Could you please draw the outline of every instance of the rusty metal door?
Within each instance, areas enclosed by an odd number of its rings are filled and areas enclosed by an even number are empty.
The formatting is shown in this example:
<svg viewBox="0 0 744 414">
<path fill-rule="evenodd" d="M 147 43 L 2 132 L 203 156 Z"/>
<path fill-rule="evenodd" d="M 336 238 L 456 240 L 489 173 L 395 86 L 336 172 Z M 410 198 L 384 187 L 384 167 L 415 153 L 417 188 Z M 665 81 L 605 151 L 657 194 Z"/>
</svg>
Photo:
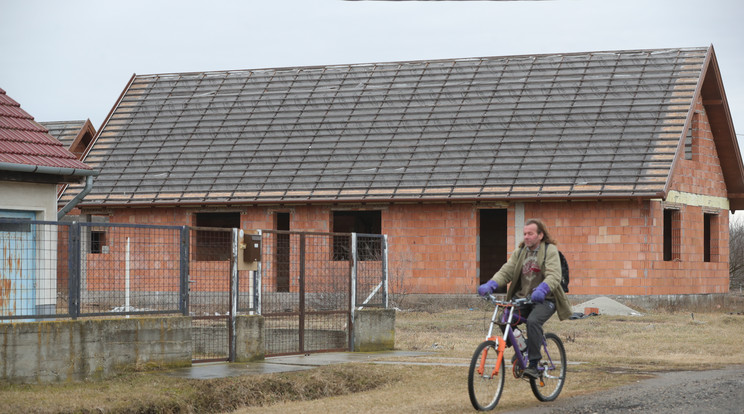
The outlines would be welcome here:
<svg viewBox="0 0 744 414">
<path fill-rule="evenodd" d="M 35 219 L 35 212 L 5 210 L 0 212 L 0 217 L 13 218 L 14 222 L 0 222 L 0 250 L 3 254 L 4 272 L 0 272 L 0 315 L 6 316 L 23 315 L 36 315 L 36 277 L 35 270 L 36 250 L 35 225 L 30 222 Z"/>
<path fill-rule="evenodd" d="M 351 337 L 351 263 L 341 252 L 348 241 L 348 234 L 321 233 L 264 230 L 262 234 L 262 257 L 260 311 L 264 318 L 264 334 L 266 355 L 304 354 L 313 352 L 346 351 L 350 349 Z"/>
</svg>

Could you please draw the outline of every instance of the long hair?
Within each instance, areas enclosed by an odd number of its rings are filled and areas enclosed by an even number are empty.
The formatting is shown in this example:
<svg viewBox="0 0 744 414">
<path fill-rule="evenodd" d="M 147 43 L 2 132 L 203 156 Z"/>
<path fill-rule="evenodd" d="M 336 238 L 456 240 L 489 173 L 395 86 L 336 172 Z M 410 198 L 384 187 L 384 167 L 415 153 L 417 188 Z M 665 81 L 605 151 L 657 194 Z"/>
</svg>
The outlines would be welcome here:
<svg viewBox="0 0 744 414">
<path fill-rule="evenodd" d="M 538 230 L 538 234 L 542 233 L 543 237 L 542 241 L 548 243 L 556 245 L 557 243 L 550 235 L 545 224 L 539 219 L 530 219 L 525 222 L 525 226 L 532 224 L 536 225 Z M 524 240 L 519 245 L 520 248 L 524 247 Z"/>
</svg>

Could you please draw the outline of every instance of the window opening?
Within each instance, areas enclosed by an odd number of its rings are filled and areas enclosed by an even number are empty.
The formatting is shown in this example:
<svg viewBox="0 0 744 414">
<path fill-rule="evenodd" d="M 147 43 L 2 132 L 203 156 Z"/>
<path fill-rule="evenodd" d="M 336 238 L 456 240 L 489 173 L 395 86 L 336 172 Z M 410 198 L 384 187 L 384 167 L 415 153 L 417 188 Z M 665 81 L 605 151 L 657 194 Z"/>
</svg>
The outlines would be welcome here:
<svg viewBox="0 0 744 414">
<path fill-rule="evenodd" d="M 685 159 L 688 160 L 693 160 L 693 161 L 697 159 L 697 153 L 698 149 L 695 146 L 699 145 L 698 140 L 695 136 L 695 132 L 699 129 L 699 124 L 700 116 L 699 112 L 695 112 L 693 116 L 685 138 Z"/>
<path fill-rule="evenodd" d="M 710 262 L 717 261 L 718 233 L 717 224 L 718 218 L 717 214 L 704 213 L 703 231 L 704 247 L 704 262 Z"/>
<path fill-rule="evenodd" d="M 381 234 L 381 211 L 335 211 L 333 214 L 333 232 L 338 233 Z M 361 261 L 368 261 L 381 260 L 382 252 L 382 243 L 379 237 L 371 237 L 357 236 L 357 258 Z M 340 261 L 347 261 L 351 259 L 351 240 L 350 236 L 344 235 L 335 235 L 333 245 L 333 260 Z"/>
<path fill-rule="evenodd" d="M 29 219 L 19 219 L 13 218 L 14 220 L 18 220 L 21 222 L 0 222 L 0 232 L 5 232 L 9 233 L 14 232 L 28 233 L 31 232 L 31 224 Z"/>
<path fill-rule="evenodd" d="M 693 141 L 692 130 L 692 126 L 689 127 L 687 133 L 685 140 L 685 159 L 688 160 L 692 160 L 693 158 L 692 141 Z"/>
<path fill-rule="evenodd" d="M 228 231 L 207 230 L 199 229 L 196 232 L 194 260 L 199 261 L 215 261 L 230 260 L 232 252 L 232 233 Z M 195 223 L 197 227 L 206 227 L 230 229 L 240 227 L 240 212 L 230 212 L 228 213 L 196 213 Z"/>
<path fill-rule="evenodd" d="M 100 231 L 92 230 L 90 233 L 90 247 L 89 252 L 92 254 L 99 254 L 104 253 L 105 247 L 107 245 L 106 240 L 106 231 Z"/>
<path fill-rule="evenodd" d="M 664 209 L 664 215 L 663 238 L 664 239 L 663 248 L 663 257 L 664 261 L 676 261 L 680 260 L 681 240 L 681 224 L 680 211 L 675 209 Z"/>
</svg>

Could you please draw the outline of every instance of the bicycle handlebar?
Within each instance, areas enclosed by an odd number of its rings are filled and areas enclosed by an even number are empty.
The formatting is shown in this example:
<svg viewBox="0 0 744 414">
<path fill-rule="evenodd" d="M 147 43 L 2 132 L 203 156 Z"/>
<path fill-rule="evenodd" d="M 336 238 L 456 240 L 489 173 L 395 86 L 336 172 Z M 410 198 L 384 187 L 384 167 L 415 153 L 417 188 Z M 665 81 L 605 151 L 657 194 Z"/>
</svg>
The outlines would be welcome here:
<svg viewBox="0 0 744 414">
<path fill-rule="evenodd" d="M 516 307 L 527 305 L 533 305 L 536 303 L 531 300 L 531 297 L 514 299 L 507 301 L 501 300 L 492 294 L 490 293 L 483 297 L 483 299 L 489 301 L 495 305 L 506 306 L 518 306 Z"/>
</svg>

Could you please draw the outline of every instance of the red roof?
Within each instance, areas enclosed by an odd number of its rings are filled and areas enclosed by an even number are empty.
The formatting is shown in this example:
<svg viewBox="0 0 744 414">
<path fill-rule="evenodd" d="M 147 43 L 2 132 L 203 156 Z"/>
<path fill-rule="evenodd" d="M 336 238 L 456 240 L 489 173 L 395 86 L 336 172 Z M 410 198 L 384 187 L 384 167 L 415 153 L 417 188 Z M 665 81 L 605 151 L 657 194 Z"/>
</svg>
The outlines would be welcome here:
<svg viewBox="0 0 744 414">
<path fill-rule="evenodd" d="M 91 170 L 91 167 L 78 160 L 71 152 L 64 148 L 63 144 L 49 134 L 47 129 L 34 121 L 33 117 L 23 110 L 18 103 L 8 96 L 4 90 L 0 88 L 0 163 L 5 163 L 38 166 Z"/>
</svg>

